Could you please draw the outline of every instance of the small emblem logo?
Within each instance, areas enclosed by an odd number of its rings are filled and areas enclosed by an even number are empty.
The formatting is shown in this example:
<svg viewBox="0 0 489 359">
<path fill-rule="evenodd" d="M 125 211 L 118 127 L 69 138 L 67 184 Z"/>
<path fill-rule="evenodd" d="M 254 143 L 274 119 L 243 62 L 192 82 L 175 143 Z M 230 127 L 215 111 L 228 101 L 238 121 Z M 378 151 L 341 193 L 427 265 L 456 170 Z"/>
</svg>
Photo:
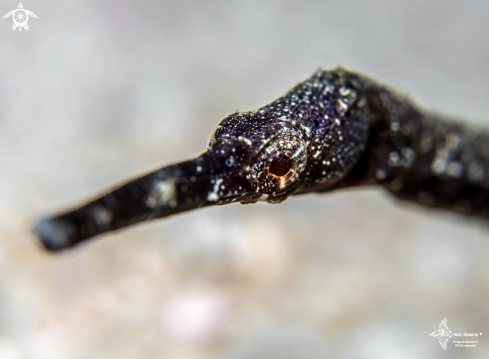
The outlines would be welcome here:
<svg viewBox="0 0 489 359">
<path fill-rule="evenodd" d="M 441 322 L 438 329 L 430 333 L 423 332 L 437 339 L 444 350 L 447 350 L 447 344 L 450 338 L 454 338 L 453 343 L 455 347 L 473 348 L 477 346 L 479 337 L 484 333 L 480 332 L 462 332 L 453 332 L 448 328 L 447 324 L 447 320 L 445 317 Z"/>
<path fill-rule="evenodd" d="M 451 331 L 450 330 L 447 325 L 447 318 L 444 318 L 441 322 L 438 329 L 430 333 L 424 332 L 425 333 L 438 339 L 441 346 L 444 350 L 447 350 L 447 343 L 449 339 L 453 336 Z"/>
<path fill-rule="evenodd" d="M 23 9 L 23 5 L 19 2 L 18 8 L 7 13 L 3 18 L 4 19 L 11 16 L 13 17 L 13 23 L 12 30 L 14 31 L 18 28 L 19 28 L 19 32 L 21 32 L 23 27 L 27 32 L 29 29 L 28 22 L 29 16 L 33 17 L 34 18 L 39 18 L 33 12 Z"/>
</svg>

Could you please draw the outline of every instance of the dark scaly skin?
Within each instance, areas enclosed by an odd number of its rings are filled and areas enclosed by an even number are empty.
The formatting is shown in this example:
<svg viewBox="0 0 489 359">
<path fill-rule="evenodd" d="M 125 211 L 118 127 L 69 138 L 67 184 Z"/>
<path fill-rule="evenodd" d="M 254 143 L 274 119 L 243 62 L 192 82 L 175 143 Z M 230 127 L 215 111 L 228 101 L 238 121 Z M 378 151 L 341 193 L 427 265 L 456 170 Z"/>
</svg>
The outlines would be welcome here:
<svg viewBox="0 0 489 359">
<path fill-rule="evenodd" d="M 48 250 L 56 251 L 71 247 L 91 237 L 140 222 L 163 217 L 201 207 L 234 203 L 253 203 L 259 200 L 277 204 L 293 194 L 329 191 L 352 186 L 380 185 L 397 197 L 424 205 L 456 211 L 489 219 L 489 135 L 473 134 L 461 126 L 420 111 L 409 101 L 366 77 L 341 69 L 331 71 L 319 71 L 273 102 L 257 110 L 233 113 L 220 123 L 211 138 L 206 152 L 195 159 L 164 168 L 128 183 L 101 197 L 77 209 L 39 222 L 33 230 Z M 290 157 L 293 171 L 284 176 L 272 177 L 267 171 L 271 160 L 279 155 Z"/>
</svg>

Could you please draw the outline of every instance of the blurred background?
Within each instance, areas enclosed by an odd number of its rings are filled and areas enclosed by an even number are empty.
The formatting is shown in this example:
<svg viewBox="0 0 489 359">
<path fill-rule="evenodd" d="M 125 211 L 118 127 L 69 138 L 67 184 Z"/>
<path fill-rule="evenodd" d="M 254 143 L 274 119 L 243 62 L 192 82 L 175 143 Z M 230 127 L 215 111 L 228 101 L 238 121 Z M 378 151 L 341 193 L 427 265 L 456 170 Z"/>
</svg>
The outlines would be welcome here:
<svg viewBox="0 0 489 359">
<path fill-rule="evenodd" d="M 234 205 L 205 209 L 138 226 L 93 240 L 86 245 L 58 255 L 49 255 L 35 245 L 30 229 L 37 217 L 67 208 L 127 179 L 201 153 L 218 121 L 233 111 L 254 109 L 271 101 L 319 68 L 342 66 L 367 74 L 413 98 L 421 107 L 459 118 L 471 125 L 489 128 L 489 2 L 482 0 L 223 1 L 47 0 L 22 2 L 38 19 L 29 18 L 30 31 L 12 31 L 12 17 L 0 21 L 0 359 L 119 359 L 146 358 L 288 359 L 319 358 L 360 359 L 489 358 L 489 226 L 476 220 L 398 202 L 376 189 L 294 197 L 281 204 Z M 453 332 L 481 332 L 477 347 L 442 350 L 436 339 L 421 333 L 435 330 L 444 317 Z M 0 0 L 1 15 L 17 8 L 19 0 Z"/>
</svg>

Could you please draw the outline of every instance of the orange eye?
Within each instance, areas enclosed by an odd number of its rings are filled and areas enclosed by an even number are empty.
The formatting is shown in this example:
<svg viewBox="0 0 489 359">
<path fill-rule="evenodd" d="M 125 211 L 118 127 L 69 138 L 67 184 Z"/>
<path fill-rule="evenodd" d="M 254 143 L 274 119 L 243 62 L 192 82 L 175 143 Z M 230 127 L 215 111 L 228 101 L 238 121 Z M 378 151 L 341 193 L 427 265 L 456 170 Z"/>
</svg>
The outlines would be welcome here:
<svg viewBox="0 0 489 359">
<path fill-rule="evenodd" d="M 269 180 L 283 181 L 287 179 L 294 173 L 296 165 L 294 160 L 283 154 L 280 154 L 273 157 L 266 169 L 266 175 Z"/>
</svg>

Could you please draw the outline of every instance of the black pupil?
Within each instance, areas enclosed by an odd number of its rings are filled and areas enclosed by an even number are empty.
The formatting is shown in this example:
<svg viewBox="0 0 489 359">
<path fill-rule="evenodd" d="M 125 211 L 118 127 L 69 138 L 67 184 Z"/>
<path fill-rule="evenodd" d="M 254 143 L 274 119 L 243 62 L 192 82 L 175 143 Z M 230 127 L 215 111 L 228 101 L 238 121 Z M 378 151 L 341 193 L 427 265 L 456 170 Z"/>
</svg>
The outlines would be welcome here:
<svg viewBox="0 0 489 359">
<path fill-rule="evenodd" d="M 282 176 L 286 175 L 291 169 L 293 165 L 293 161 L 288 157 L 286 155 L 280 154 L 273 158 L 273 159 L 270 163 L 268 171 L 273 175 L 281 177 Z"/>
</svg>

